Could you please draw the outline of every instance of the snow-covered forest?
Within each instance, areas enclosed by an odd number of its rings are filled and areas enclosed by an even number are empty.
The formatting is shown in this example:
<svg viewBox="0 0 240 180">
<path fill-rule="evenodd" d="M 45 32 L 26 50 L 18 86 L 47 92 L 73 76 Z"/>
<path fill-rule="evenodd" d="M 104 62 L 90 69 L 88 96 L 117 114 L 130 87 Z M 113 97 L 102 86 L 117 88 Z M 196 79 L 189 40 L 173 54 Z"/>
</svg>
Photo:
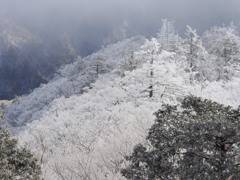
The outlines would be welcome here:
<svg viewBox="0 0 240 180">
<path fill-rule="evenodd" d="M 120 171 L 129 164 L 124 157 L 131 154 L 135 145 L 141 143 L 148 146 L 149 142 L 146 138 L 149 129 L 155 121 L 154 113 L 161 109 L 162 104 L 168 104 L 172 105 L 179 104 L 186 96 L 191 95 L 208 99 L 237 109 L 240 104 L 240 38 L 234 25 L 218 27 L 213 27 L 200 37 L 195 30 L 188 26 L 184 37 L 180 37 L 174 27 L 174 23 L 163 19 L 162 25 L 155 37 L 149 39 L 142 36 L 138 36 L 126 39 L 110 45 L 93 54 L 83 58 L 78 57 L 74 63 L 62 67 L 50 82 L 41 86 L 28 95 L 16 99 L 4 109 L 4 121 L 2 125 L 11 129 L 19 142 L 19 146 L 29 149 L 40 162 L 42 170 L 42 177 L 46 180 L 125 180 Z"/>
</svg>

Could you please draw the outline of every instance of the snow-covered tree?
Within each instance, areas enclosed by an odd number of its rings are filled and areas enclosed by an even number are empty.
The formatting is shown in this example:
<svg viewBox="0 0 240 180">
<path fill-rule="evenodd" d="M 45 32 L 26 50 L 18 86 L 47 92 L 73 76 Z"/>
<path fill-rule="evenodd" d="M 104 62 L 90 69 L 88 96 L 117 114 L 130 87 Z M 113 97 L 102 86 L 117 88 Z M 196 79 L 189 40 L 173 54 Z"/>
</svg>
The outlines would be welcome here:
<svg viewBox="0 0 240 180">
<path fill-rule="evenodd" d="M 154 68 L 154 64 L 157 59 L 157 55 L 161 52 L 160 47 L 160 45 L 155 38 L 150 39 L 152 40 L 146 42 L 145 47 L 148 47 L 146 56 L 149 67 L 149 74 L 148 72 L 149 79 L 149 83 L 147 91 L 149 94 L 149 98 L 153 98 L 154 88 L 156 81 L 154 81 L 154 73 L 155 75 Z"/>
<path fill-rule="evenodd" d="M 212 27 L 210 31 L 206 31 L 203 36 L 203 44 L 206 48 L 209 53 L 215 56 L 216 56 L 216 67 L 218 71 L 218 80 L 222 79 L 227 80 L 231 79 L 231 77 L 235 74 L 235 70 L 234 68 L 240 61 L 240 39 L 238 35 L 237 36 L 236 28 L 232 23 L 230 26 L 224 27 Z"/>
<path fill-rule="evenodd" d="M 100 75 L 98 74 L 102 74 L 108 72 L 110 70 L 111 70 L 107 65 L 107 63 L 105 63 L 106 59 L 103 54 L 97 54 L 94 58 L 93 67 L 94 68 L 93 71 L 95 71 L 96 76 Z"/>
<path fill-rule="evenodd" d="M 236 28 L 232 23 L 230 26 L 218 27 L 212 27 L 210 31 L 206 31 L 203 36 L 203 43 L 206 48 L 210 54 L 211 53 L 214 54 L 223 58 L 223 62 L 228 63 L 226 62 L 237 60 L 234 58 L 239 58 L 240 48 L 240 40 L 237 34 Z"/>
<path fill-rule="evenodd" d="M 187 26 L 186 34 L 187 36 L 186 42 L 187 48 L 187 60 L 189 64 L 189 70 L 194 73 L 193 74 L 191 81 L 193 82 L 195 80 L 204 80 L 206 79 L 211 80 L 211 70 L 212 66 L 213 66 L 209 55 L 205 48 L 203 47 L 202 42 L 198 35 L 197 36 L 196 30 L 194 30 L 189 26 Z"/>
<path fill-rule="evenodd" d="M 199 60 L 199 56 L 200 56 L 203 49 L 201 42 L 198 35 L 197 36 L 196 30 L 193 29 L 189 26 L 187 26 L 187 28 L 186 32 L 187 38 L 186 42 L 188 46 L 188 59 L 190 67 L 191 68 L 196 69 L 198 58 Z"/>
<path fill-rule="evenodd" d="M 124 71 L 131 71 L 137 68 L 139 64 L 138 59 L 135 57 L 134 52 L 131 52 L 120 65 L 120 68 Z"/>
<path fill-rule="evenodd" d="M 2 106 L 0 106 L 0 121 L 2 121 L 4 116 L 3 115 Z"/>
<path fill-rule="evenodd" d="M 162 49 L 165 50 L 172 52 L 172 51 L 175 52 L 182 48 L 181 47 L 180 45 L 181 43 L 181 39 L 176 32 L 176 31 L 173 24 L 175 24 L 171 21 L 166 20 L 168 19 L 163 19 L 162 22 L 162 26 L 157 34 L 157 37 Z"/>
<path fill-rule="evenodd" d="M 125 158 L 131 163 L 122 170 L 122 174 L 128 179 L 137 180 L 166 180 L 164 179 L 175 180 L 180 179 L 184 180 L 188 179 L 195 180 L 225 180 L 227 179 L 236 180 L 240 178 L 240 137 L 239 133 L 240 129 L 240 112 L 229 106 L 228 107 L 208 100 L 191 96 L 185 98 L 180 105 L 176 106 L 164 105 L 156 114 L 156 122 L 150 129 L 147 138 L 153 146 L 147 147 L 141 144 L 135 145 L 134 152 Z"/>
</svg>

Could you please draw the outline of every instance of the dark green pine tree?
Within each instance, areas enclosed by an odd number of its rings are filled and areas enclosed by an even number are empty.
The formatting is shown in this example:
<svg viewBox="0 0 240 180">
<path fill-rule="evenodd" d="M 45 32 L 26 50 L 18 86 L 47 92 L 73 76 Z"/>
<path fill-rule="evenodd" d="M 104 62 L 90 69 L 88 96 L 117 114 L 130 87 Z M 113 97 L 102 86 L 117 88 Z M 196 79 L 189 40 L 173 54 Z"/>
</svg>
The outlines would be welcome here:
<svg viewBox="0 0 240 180">
<path fill-rule="evenodd" d="M 125 158 L 130 162 L 128 166 L 122 170 L 122 175 L 128 179 L 137 180 L 240 180 L 240 115 L 239 110 L 236 110 L 231 107 L 227 107 L 212 101 L 190 96 L 184 99 L 181 105 L 175 106 L 164 105 L 156 114 L 156 122 L 150 129 L 147 138 L 151 142 L 152 147 L 145 147 L 140 144 L 134 147 L 134 151 L 131 155 Z"/>
<path fill-rule="evenodd" d="M 10 138 L 10 136 L 9 132 L 1 127 L 0 128 L 0 179 L 3 180 L 40 180 L 41 169 L 37 162 L 37 161 L 30 152 L 25 149 L 21 149 L 17 148 L 17 141 L 14 139 Z"/>
</svg>

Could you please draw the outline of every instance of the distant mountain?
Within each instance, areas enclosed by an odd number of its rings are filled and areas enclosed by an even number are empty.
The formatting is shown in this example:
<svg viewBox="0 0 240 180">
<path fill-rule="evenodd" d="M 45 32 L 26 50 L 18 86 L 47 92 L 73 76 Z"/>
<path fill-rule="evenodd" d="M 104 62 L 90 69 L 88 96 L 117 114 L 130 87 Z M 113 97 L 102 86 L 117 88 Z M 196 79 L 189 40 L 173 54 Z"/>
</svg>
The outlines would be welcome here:
<svg viewBox="0 0 240 180">
<path fill-rule="evenodd" d="M 0 17 L 0 31 L 1 43 L 5 43 L 5 47 L 1 45 L 1 51 L 3 48 L 12 47 L 20 48 L 22 47 L 30 42 L 40 43 L 41 40 L 35 36 L 30 32 L 24 28 L 16 24 L 12 21 L 9 19 L 5 17 Z"/>
<path fill-rule="evenodd" d="M 33 89 L 37 87 L 42 83 L 47 83 L 53 76 L 58 68 L 63 65 L 69 63 L 73 62 L 76 56 L 74 49 L 71 44 L 67 37 L 63 37 L 59 42 L 53 45 L 49 45 L 45 43 L 38 37 L 34 35 L 26 29 L 16 24 L 9 19 L 1 17 L 0 20 L 0 99 L 12 99 L 16 96 L 26 94 L 30 92 Z"/>
</svg>

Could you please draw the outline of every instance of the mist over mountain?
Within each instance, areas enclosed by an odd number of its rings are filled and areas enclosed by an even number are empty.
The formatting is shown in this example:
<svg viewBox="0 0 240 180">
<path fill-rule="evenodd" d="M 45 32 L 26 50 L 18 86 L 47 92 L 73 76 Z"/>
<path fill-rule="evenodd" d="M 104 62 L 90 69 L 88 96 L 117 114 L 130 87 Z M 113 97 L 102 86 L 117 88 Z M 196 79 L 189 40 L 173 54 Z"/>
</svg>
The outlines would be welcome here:
<svg viewBox="0 0 240 180">
<path fill-rule="evenodd" d="M 0 99 L 13 99 L 17 95 L 21 95 L 29 93 L 33 89 L 37 87 L 42 83 L 48 82 L 53 76 L 58 68 L 62 65 L 69 63 L 73 61 L 76 55 L 74 50 L 71 45 L 67 36 L 64 36 L 60 39 L 54 43 L 48 44 L 40 38 L 25 28 L 17 24 L 9 18 L 4 17 L 0 17 Z"/>
<path fill-rule="evenodd" d="M 0 0 L 0 26 L 1 36 L 0 40 L 1 52 L 1 68 L 0 77 L 1 81 L 0 92 L 0 98 L 5 99 L 11 99 L 15 96 L 25 94 L 39 85 L 48 81 L 52 78 L 57 69 L 62 65 L 73 62 L 77 56 L 85 57 L 100 49 L 108 44 L 114 43 L 125 38 L 137 35 L 143 35 L 147 37 L 155 36 L 161 26 L 161 20 L 166 18 L 175 22 L 176 31 L 183 37 L 187 24 L 196 29 L 200 35 L 209 27 L 216 26 L 228 25 L 232 20 L 238 28 L 240 22 L 238 18 L 240 14 L 240 3 L 236 0 L 215 0 L 209 1 L 205 0 L 201 1 L 184 0 L 180 1 L 176 0 L 165 1 L 161 0 L 134 0 L 130 1 L 124 0 L 121 1 L 115 0 L 86 1 L 82 0 L 44 0 L 40 1 L 24 0 L 13 0 L 9 1 L 5 0 Z M 10 38 L 15 38 L 14 42 Z"/>
<path fill-rule="evenodd" d="M 97 1 L 71 0 L 47 0 L 38 1 L 24 0 L 20 1 L 16 0 L 8 1 L 2 0 L 2 9 L 4 9 L 5 13 L 16 21 L 27 26 L 29 28 L 40 34 L 57 35 L 58 33 L 67 32 L 71 34 L 76 33 L 83 35 L 78 37 L 79 40 L 86 38 L 91 40 L 91 36 L 95 37 L 104 36 L 108 36 L 113 28 L 120 25 L 123 21 L 128 21 L 130 29 L 130 34 L 142 34 L 152 36 L 161 25 L 161 20 L 166 18 L 176 22 L 176 28 L 180 35 L 184 33 L 186 25 L 189 25 L 197 29 L 200 34 L 211 27 L 216 25 L 220 26 L 224 23 L 226 24 L 233 20 L 237 26 L 239 24 L 240 4 L 238 0 L 204 0 L 200 1 L 192 0 L 184 0 L 180 1 L 176 0 L 171 0 L 167 1 L 161 0 L 133 0 L 129 1 L 125 0 L 101 0 Z"/>
<path fill-rule="evenodd" d="M 229 24 L 232 20 L 237 27 L 240 23 L 239 17 L 240 13 L 240 2 L 237 0 L 204 0 L 200 1 L 186 0 L 179 1 L 175 0 L 166 1 L 162 0 L 134 0 L 130 1 L 124 0 L 101 0 L 97 1 L 71 0 L 43 0 L 39 1 L 25 0 L 13 0 L 9 1 L 5 0 L 1 0 L 0 4 L 1 14 L 4 14 L 14 20 L 15 22 L 31 31 L 45 41 L 52 43 L 67 34 L 70 38 L 79 55 L 84 56 L 88 55 L 100 49 L 104 45 L 105 39 L 109 38 L 115 29 L 120 27 L 127 22 L 127 24 L 125 36 L 143 35 L 149 37 L 154 36 L 161 25 L 161 19 L 168 19 L 175 22 L 176 29 L 180 35 L 184 35 L 185 30 L 187 25 L 197 29 L 200 35 L 206 30 L 213 26 L 221 26 L 224 24 Z"/>
</svg>

